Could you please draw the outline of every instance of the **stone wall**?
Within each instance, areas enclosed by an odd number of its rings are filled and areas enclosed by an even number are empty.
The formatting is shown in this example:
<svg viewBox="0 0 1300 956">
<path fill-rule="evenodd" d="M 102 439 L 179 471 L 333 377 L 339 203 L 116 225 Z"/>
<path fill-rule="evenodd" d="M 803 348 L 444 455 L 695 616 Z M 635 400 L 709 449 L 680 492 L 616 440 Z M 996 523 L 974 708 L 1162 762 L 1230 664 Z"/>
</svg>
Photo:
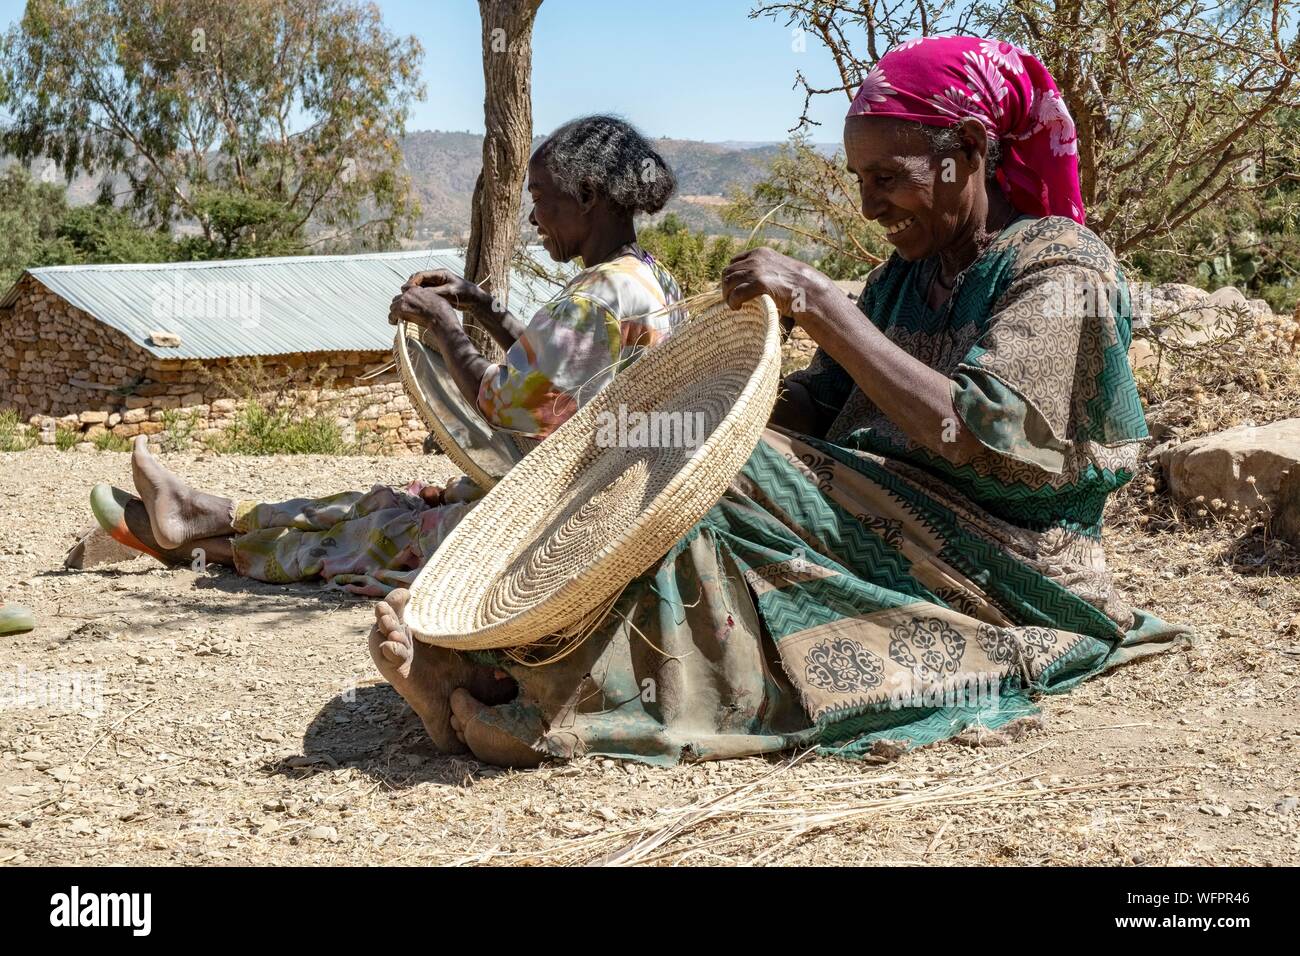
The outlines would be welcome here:
<svg viewBox="0 0 1300 956">
<path fill-rule="evenodd" d="M 21 417 L 40 430 L 42 443 L 54 444 L 56 428 L 76 429 L 78 442 L 92 443 L 109 433 L 126 440 L 144 433 L 154 443 L 162 442 L 169 424 L 179 422 L 194 444 L 205 445 L 235 420 L 240 402 L 231 396 L 231 379 L 247 379 L 246 359 L 188 360 L 160 358 L 71 305 L 27 275 L 13 309 L 0 311 L 0 408 L 15 408 Z M 273 386 L 280 400 L 304 415 L 327 414 L 336 418 L 346 437 L 370 450 L 397 453 L 420 452 L 427 432 L 405 394 L 395 369 L 373 374 L 393 360 L 388 352 L 369 351 L 304 353 L 261 358 L 261 378 Z"/>
</svg>

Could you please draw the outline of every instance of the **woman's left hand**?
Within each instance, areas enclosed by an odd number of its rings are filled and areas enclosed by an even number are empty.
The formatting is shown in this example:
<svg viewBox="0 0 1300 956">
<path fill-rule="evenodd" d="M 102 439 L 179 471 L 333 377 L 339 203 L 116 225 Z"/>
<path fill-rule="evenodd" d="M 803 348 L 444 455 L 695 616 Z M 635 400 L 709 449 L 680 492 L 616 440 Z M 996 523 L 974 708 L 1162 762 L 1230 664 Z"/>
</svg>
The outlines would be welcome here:
<svg viewBox="0 0 1300 956">
<path fill-rule="evenodd" d="M 460 323 L 457 314 L 444 298 L 428 287 L 413 286 L 394 297 L 390 306 L 389 323 L 395 325 L 401 320 L 406 320 L 435 331 L 450 326 L 460 327 Z"/>
<path fill-rule="evenodd" d="M 766 247 L 757 247 L 738 256 L 722 271 L 721 291 L 729 306 L 734 309 L 762 294 L 772 296 L 780 315 L 797 317 L 810 309 L 810 304 L 830 281 L 826 276 L 804 263 Z"/>
</svg>

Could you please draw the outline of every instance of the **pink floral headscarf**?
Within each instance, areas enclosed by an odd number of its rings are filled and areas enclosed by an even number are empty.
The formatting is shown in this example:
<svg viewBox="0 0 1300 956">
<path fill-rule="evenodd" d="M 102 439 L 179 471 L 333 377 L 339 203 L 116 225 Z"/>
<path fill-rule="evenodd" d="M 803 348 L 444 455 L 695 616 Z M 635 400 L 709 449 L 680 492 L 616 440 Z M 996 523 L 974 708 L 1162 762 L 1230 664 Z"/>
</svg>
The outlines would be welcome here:
<svg viewBox="0 0 1300 956">
<path fill-rule="evenodd" d="M 882 56 L 862 83 L 847 115 L 880 115 L 945 127 L 965 117 L 976 117 L 1000 142 L 1002 157 L 995 176 L 1014 208 L 1031 216 L 1062 215 L 1082 224 L 1086 216 L 1080 192 L 1075 126 L 1052 76 L 1036 58 L 1004 41 L 966 37 L 929 37 L 905 42 Z"/>
</svg>

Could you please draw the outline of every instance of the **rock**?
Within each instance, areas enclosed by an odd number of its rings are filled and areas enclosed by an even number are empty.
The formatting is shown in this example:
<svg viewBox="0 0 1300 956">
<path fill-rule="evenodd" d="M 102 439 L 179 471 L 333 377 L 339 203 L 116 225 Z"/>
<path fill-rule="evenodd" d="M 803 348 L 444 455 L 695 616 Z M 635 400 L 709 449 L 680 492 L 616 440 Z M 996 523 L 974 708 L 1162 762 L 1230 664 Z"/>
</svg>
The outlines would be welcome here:
<svg viewBox="0 0 1300 956">
<path fill-rule="evenodd" d="M 152 403 L 152 398 L 146 396 L 134 395 L 130 395 L 125 398 L 124 402 L 125 406 L 128 410 L 135 411 L 148 408 Z"/>
<path fill-rule="evenodd" d="M 1273 314 L 1271 306 L 1264 299 L 1255 298 L 1246 300 L 1246 305 L 1252 315 L 1261 318 L 1271 318 Z"/>
<path fill-rule="evenodd" d="M 1300 806 L 1300 798 L 1293 796 L 1285 796 L 1276 803 L 1275 808 L 1279 814 L 1288 814 L 1295 813 Z"/>
<path fill-rule="evenodd" d="M 309 839 L 317 840 L 321 840 L 333 843 L 338 843 L 340 838 L 336 828 L 329 826 L 317 826 L 310 829 L 306 834 Z"/>
<path fill-rule="evenodd" d="M 1197 287 L 1181 283 L 1165 283 L 1152 289 L 1150 297 L 1153 314 L 1157 316 L 1174 310 L 1201 303 L 1209 294 Z"/>
<path fill-rule="evenodd" d="M 1161 453 L 1159 457 L 1171 494 L 1183 504 L 1194 504 L 1200 496 L 1207 504 L 1218 498 L 1227 505 L 1234 503 L 1253 510 L 1272 510 L 1276 518 L 1280 506 L 1283 481 L 1292 474 L 1300 475 L 1300 417 L 1262 426 L 1241 426 L 1181 443 Z"/>
<path fill-rule="evenodd" d="M 1159 318 L 1163 327 L 1158 335 L 1162 343 L 1174 346 L 1196 346 L 1227 337 L 1235 331 L 1241 318 L 1252 314 L 1244 297 L 1234 286 L 1221 288 L 1199 300 L 1180 305 L 1172 304 L 1163 313 L 1160 305 L 1153 302 L 1153 316 Z"/>
<path fill-rule="evenodd" d="M 113 413 L 109 415 L 106 424 L 110 429 L 121 423 L 122 419 L 122 415 L 117 413 Z"/>
<path fill-rule="evenodd" d="M 377 427 L 381 429 L 394 429 L 402 427 L 403 423 L 402 417 L 399 414 L 391 413 L 378 418 L 376 422 Z"/>
<path fill-rule="evenodd" d="M 79 421 L 83 424 L 103 424 L 107 422 L 110 413 L 103 411 L 83 411 L 79 417 Z"/>
<path fill-rule="evenodd" d="M 1271 522 L 1271 529 L 1274 535 L 1300 549 L 1300 469 L 1292 468 L 1281 480 Z"/>
<path fill-rule="evenodd" d="M 1140 371 L 1149 370 L 1154 374 L 1156 369 L 1160 367 L 1159 357 L 1157 349 L 1149 339 L 1136 337 L 1132 341 L 1128 355 L 1131 368 L 1135 373 Z M 1160 380 L 1167 380 L 1169 373 L 1169 364 L 1165 363 L 1164 367 L 1160 372 Z"/>
<path fill-rule="evenodd" d="M 92 442 L 96 439 L 104 435 L 108 434 L 109 430 L 105 425 L 99 424 L 95 424 L 87 428 L 84 434 L 84 438 L 88 441 Z"/>
<path fill-rule="evenodd" d="M 149 342 L 156 347 L 165 348 L 175 348 L 181 346 L 181 336 L 177 333 L 159 330 L 151 330 L 148 334 Z"/>
<path fill-rule="evenodd" d="M 141 423 L 137 426 L 139 430 L 138 434 L 149 435 L 154 435 L 159 434 L 165 430 L 165 425 L 160 421 L 156 422 L 150 421 Z"/>
<path fill-rule="evenodd" d="M 216 399 L 211 404 L 211 410 L 214 415 L 219 414 L 236 412 L 237 404 L 235 399 Z"/>
<path fill-rule="evenodd" d="M 138 424 L 147 420 L 149 413 L 145 407 L 134 407 L 123 413 L 121 421 L 125 425 L 131 425 Z"/>
</svg>

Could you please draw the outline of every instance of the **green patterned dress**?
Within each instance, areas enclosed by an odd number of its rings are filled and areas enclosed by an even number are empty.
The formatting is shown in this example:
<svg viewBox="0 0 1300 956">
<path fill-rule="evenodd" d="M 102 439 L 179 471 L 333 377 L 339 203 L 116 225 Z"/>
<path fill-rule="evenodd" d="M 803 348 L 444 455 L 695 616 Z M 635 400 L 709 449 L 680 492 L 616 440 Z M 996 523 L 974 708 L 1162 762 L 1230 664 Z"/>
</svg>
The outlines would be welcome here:
<svg viewBox="0 0 1300 956">
<path fill-rule="evenodd" d="M 809 746 L 844 756 L 862 755 L 885 741 L 891 750 L 940 741 L 974 724 L 992 728 L 1033 711 L 1032 695 L 1063 691 L 1101 670 L 1188 639 L 1187 631 L 1125 606 L 1111 586 L 1099 535 L 1106 496 L 1132 478 L 1146 426 L 1127 358 L 1131 322 L 1126 284 L 1110 250 L 1088 230 L 1066 218 L 1015 221 L 962 275 L 943 309 L 930 310 L 923 294 L 938 262 L 891 259 L 872 274 L 858 306 L 896 345 L 951 378 L 955 410 L 985 448 L 971 463 L 957 468 L 909 440 L 824 352 L 796 376 L 831 421 L 824 438 L 769 429 L 727 494 L 655 568 L 627 587 L 603 625 L 567 656 L 549 663 L 483 655 L 516 677 L 521 694 L 486 717 L 547 754 L 601 754 L 658 763 L 719 758 Z"/>
</svg>

